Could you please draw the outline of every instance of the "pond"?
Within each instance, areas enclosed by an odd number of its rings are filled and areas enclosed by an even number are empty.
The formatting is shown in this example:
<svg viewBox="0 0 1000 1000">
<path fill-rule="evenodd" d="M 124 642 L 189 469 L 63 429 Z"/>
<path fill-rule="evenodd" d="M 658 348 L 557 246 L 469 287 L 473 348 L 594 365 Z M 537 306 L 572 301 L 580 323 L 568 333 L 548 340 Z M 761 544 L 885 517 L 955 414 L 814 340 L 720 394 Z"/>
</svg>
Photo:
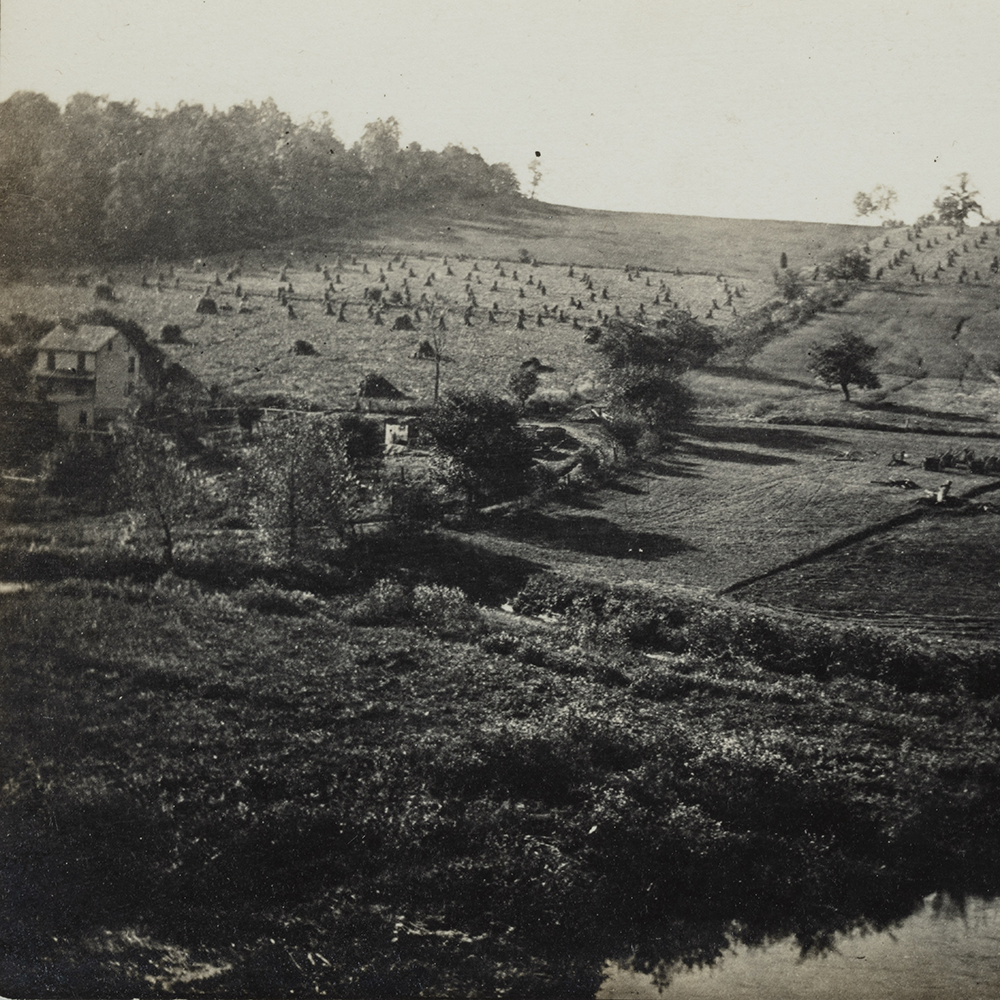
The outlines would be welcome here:
<svg viewBox="0 0 1000 1000">
<path fill-rule="evenodd" d="M 946 997 L 950 1000 L 1000 997 L 1000 900 L 969 898 L 960 901 L 944 894 L 928 896 L 918 911 L 888 930 L 835 934 L 832 948 L 804 957 L 794 937 L 751 948 L 732 944 L 717 963 L 689 969 L 681 963 L 660 966 L 650 974 L 633 971 L 610 962 L 597 1000 L 664 997 L 668 1000 L 757 998 L 767 996 L 829 1000 L 912 1000 Z"/>
</svg>

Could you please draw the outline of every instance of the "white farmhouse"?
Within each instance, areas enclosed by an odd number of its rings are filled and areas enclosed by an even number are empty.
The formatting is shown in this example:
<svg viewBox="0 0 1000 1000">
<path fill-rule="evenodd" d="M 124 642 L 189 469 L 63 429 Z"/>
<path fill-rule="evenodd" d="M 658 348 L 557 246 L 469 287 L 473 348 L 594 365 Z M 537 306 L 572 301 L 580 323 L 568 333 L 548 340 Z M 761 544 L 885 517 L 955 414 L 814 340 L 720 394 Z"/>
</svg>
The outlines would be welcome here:
<svg viewBox="0 0 1000 1000">
<path fill-rule="evenodd" d="M 76 329 L 60 326 L 48 333 L 38 344 L 38 354 L 33 374 L 43 396 L 57 408 L 59 430 L 87 431 L 108 423 L 129 408 L 142 379 L 139 351 L 123 333 L 113 327 L 83 325 Z"/>
</svg>

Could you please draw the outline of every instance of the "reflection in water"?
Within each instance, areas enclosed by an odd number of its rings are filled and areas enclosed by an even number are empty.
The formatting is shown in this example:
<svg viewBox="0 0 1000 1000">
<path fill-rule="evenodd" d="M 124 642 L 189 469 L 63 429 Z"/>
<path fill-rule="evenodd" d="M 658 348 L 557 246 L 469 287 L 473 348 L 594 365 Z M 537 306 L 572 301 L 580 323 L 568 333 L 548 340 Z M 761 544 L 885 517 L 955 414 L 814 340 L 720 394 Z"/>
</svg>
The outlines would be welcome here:
<svg viewBox="0 0 1000 1000">
<path fill-rule="evenodd" d="M 958 899 L 943 893 L 928 897 L 917 911 L 891 928 L 877 929 L 865 924 L 855 931 L 836 933 L 819 949 L 791 938 L 755 946 L 732 943 L 743 937 L 738 930 L 718 949 L 718 957 L 700 966 L 679 960 L 639 972 L 609 963 L 606 980 L 597 995 L 600 1000 L 664 997 L 674 1000 L 685 998 L 711 998 L 808 997 L 812 1000 L 912 1000 L 916 998 L 994 998 L 1000 995 L 1000 900 Z"/>
</svg>

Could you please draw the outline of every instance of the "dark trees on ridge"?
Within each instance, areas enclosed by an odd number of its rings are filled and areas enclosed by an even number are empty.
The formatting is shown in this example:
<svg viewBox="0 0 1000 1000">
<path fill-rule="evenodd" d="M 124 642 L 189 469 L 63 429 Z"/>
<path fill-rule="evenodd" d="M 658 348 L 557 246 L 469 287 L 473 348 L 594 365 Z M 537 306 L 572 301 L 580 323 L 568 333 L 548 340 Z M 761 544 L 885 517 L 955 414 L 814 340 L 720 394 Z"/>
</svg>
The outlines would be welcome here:
<svg viewBox="0 0 1000 1000">
<path fill-rule="evenodd" d="M 454 199 L 509 201 L 520 196 L 518 181 L 508 164 L 487 164 L 479 154 L 451 144 L 440 152 L 426 151 L 415 143 L 401 150 L 396 119 L 369 123 L 360 141 L 349 148 L 338 138 L 325 115 L 298 125 L 270 99 L 258 105 L 248 101 L 222 112 L 183 102 L 171 111 L 142 112 L 137 106 L 87 94 L 74 95 L 62 109 L 42 94 L 18 91 L 0 104 L 0 266 L 28 266 L 59 261 L 168 257 L 257 244 L 317 226 L 335 224 L 346 215 L 396 205 L 420 205 Z"/>
</svg>

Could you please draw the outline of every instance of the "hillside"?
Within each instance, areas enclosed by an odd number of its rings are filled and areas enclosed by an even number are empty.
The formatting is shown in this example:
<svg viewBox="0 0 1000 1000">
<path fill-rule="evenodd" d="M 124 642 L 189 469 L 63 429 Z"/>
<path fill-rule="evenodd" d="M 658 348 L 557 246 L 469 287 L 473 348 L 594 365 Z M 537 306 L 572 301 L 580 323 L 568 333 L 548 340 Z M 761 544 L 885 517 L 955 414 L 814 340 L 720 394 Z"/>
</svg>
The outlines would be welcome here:
<svg viewBox="0 0 1000 1000">
<path fill-rule="evenodd" d="M 138 321 L 155 336 L 165 324 L 184 328 L 186 342 L 167 351 L 206 383 L 253 394 L 280 394 L 328 407 L 350 405 L 362 375 L 378 370 L 413 400 L 425 402 L 432 396 L 433 367 L 411 357 L 430 330 L 428 314 L 448 328 L 444 385 L 473 385 L 504 391 L 509 371 L 533 355 L 554 370 L 543 378 L 542 389 L 566 394 L 594 382 L 594 351 L 582 343 L 582 329 L 599 321 L 602 310 L 654 319 L 679 305 L 720 330 L 735 316 L 773 297 L 771 274 L 782 253 L 812 268 L 872 230 L 862 228 L 599 212 L 526 202 L 511 212 L 397 212 L 347 234 L 318 234 L 281 246 L 210 258 L 198 263 L 152 264 L 35 284 L 11 284 L 0 290 L 0 313 L 22 312 L 52 319 L 73 315 L 94 306 L 94 282 L 105 278 L 114 284 L 115 310 Z M 385 324 L 370 313 L 365 290 L 379 286 Z M 385 302 L 408 285 L 419 313 Z M 218 302 L 219 315 L 196 317 L 197 302 L 207 292 Z M 299 338 L 310 342 L 319 354 L 296 358 L 288 352 Z M 404 311 L 414 318 L 413 332 L 392 332 L 393 321 Z M 283 275 L 288 279 L 293 318 L 276 296 Z M 474 301 L 475 307 L 466 325 L 463 311 Z M 518 313 L 524 309 L 524 329 L 518 329 Z"/>
<path fill-rule="evenodd" d="M 628 265 L 666 271 L 725 276 L 769 281 L 783 251 L 796 266 L 809 267 L 831 258 L 838 250 L 852 246 L 882 232 L 871 227 L 590 210 L 529 201 L 504 214 L 445 211 L 394 213 L 351 232 L 349 238 L 388 252 L 451 254 L 515 260 L 523 247 L 542 262 L 619 269 Z"/>
</svg>

